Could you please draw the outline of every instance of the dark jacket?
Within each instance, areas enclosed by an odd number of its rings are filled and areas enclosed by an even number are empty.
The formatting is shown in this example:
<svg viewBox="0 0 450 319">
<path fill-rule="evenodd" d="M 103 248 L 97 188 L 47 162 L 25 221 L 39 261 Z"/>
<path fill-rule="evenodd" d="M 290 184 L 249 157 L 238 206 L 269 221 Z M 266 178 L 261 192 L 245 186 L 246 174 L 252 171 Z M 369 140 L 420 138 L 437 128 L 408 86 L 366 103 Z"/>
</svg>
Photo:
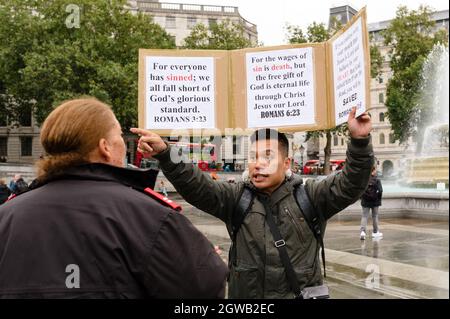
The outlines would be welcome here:
<svg viewBox="0 0 450 319">
<path fill-rule="evenodd" d="M 361 203 L 362 207 L 369 207 L 369 208 L 381 206 L 382 204 L 382 196 L 383 190 L 381 182 L 378 178 L 377 176 L 371 176 L 366 191 L 362 196 L 361 199 Z M 371 197 L 366 196 L 366 193 L 370 187 L 373 187 L 375 191 L 376 189 L 377 197 L 373 199 L 369 198 Z"/>
<path fill-rule="evenodd" d="M 34 297 L 45 298 L 211 298 L 224 296 L 227 268 L 208 240 L 180 213 L 163 206 L 147 195 L 130 187 L 145 188 L 154 176 L 140 170 L 125 169 L 101 164 L 89 164 L 72 169 L 65 174 L 0 206 L 0 298 Z M 80 288 L 67 288 L 75 281 L 73 265 L 79 268 Z"/>
<path fill-rule="evenodd" d="M 228 294 L 229 298 L 293 298 L 293 294 L 290 290 L 282 264 L 270 230 L 265 220 L 265 210 L 261 200 L 256 197 L 236 236 L 236 259 L 231 263 Z M 294 177 L 287 180 L 267 198 L 272 208 L 274 216 L 284 240 L 301 288 L 322 284 L 322 278 L 319 255 L 319 245 L 308 225 L 294 197 L 294 187 L 303 181 Z M 305 189 L 315 208 L 321 215 L 323 223 L 337 213 L 360 198 L 367 185 L 373 163 L 373 152 L 369 137 L 364 139 L 352 139 L 348 147 L 346 164 L 341 172 L 319 182 L 311 180 L 306 181 Z M 170 155 L 172 148 L 156 156 L 165 175 L 183 197 L 190 203 L 200 209 L 215 216 L 225 222 L 229 232 L 231 232 L 232 217 L 243 190 L 244 182 L 234 184 L 223 181 L 215 181 L 207 174 L 191 164 L 171 162 Z M 246 184 L 256 192 L 259 192 L 250 182 Z"/>
<path fill-rule="evenodd" d="M 19 178 L 14 184 L 14 188 L 13 192 L 15 195 L 19 195 L 23 193 L 28 191 L 29 190 L 29 186 L 28 185 L 23 179 L 24 178 Z"/>
<path fill-rule="evenodd" d="M 3 184 L 1 185 L 0 186 L 0 205 L 4 203 L 8 198 L 11 194 L 11 192 L 7 185 Z"/>
</svg>

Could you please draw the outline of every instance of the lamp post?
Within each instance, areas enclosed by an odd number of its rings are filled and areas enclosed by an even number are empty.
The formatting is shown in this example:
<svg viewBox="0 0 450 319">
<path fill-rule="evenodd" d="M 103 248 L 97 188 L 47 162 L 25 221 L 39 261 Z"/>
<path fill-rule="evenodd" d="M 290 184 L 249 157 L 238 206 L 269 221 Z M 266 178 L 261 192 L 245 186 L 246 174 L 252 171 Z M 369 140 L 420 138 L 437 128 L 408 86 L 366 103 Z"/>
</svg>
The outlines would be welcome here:
<svg viewBox="0 0 450 319">
<path fill-rule="evenodd" d="M 301 158 L 301 171 L 303 175 L 303 166 L 304 168 L 303 156 L 305 149 L 302 144 L 301 146 L 300 144 L 299 152 L 300 150 Z"/>
</svg>

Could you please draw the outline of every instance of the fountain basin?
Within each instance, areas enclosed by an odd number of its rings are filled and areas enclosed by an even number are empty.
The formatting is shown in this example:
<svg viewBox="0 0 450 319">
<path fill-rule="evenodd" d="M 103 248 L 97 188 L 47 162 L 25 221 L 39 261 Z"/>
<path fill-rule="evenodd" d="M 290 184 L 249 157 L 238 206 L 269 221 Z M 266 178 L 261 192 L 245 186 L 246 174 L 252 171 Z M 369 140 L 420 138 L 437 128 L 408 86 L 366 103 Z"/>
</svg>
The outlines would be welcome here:
<svg viewBox="0 0 450 319">
<path fill-rule="evenodd" d="M 436 188 L 436 183 L 445 183 L 448 189 L 449 175 L 449 160 L 448 156 L 442 156 L 440 157 L 426 157 L 407 160 L 405 169 L 402 177 L 399 181 L 399 185 L 407 185 L 415 187 Z"/>
<path fill-rule="evenodd" d="M 438 192 L 434 191 L 422 192 L 413 191 L 409 192 L 383 193 L 382 204 L 379 209 L 380 218 L 386 217 L 405 218 L 419 218 L 448 221 L 449 215 L 449 195 L 448 191 Z M 332 219 L 339 220 L 349 220 L 360 219 L 362 210 L 360 200 L 357 201 L 333 217 Z"/>
</svg>

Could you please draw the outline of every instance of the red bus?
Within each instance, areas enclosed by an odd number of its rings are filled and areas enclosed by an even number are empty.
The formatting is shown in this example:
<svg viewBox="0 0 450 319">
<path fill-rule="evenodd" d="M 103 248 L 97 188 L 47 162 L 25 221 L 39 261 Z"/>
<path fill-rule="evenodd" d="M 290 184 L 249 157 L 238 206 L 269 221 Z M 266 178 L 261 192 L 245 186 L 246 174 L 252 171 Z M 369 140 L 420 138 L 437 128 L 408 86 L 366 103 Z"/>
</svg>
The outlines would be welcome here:
<svg viewBox="0 0 450 319">
<path fill-rule="evenodd" d="M 304 165 L 302 173 L 306 175 L 308 175 L 316 173 L 319 167 L 319 160 L 310 160 L 306 161 L 305 165 Z"/>
<path fill-rule="evenodd" d="M 188 161 L 196 164 L 201 170 L 206 171 L 216 171 L 216 166 L 217 160 L 216 145 L 212 144 L 189 143 L 177 142 L 168 142 L 172 147 L 178 149 L 178 155 L 181 156 L 187 157 Z M 149 167 L 157 168 L 157 161 L 153 159 L 148 155 L 144 155 L 137 151 L 134 165 L 141 168 L 151 168 Z"/>
</svg>

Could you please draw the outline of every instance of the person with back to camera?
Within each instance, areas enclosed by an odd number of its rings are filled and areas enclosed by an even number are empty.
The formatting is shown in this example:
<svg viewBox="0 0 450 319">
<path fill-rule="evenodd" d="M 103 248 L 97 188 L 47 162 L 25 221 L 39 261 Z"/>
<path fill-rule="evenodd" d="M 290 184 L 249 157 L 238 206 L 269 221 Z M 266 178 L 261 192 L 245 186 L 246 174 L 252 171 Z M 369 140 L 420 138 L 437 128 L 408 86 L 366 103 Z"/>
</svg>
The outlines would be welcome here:
<svg viewBox="0 0 450 319">
<path fill-rule="evenodd" d="M 33 189 L 0 206 L 0 298 L 209 298 L 224 297 L 227 268 L 210 243 L 182 214 L 159 203 L 143 191 L 156 176 L 155 171 L 124 168 L 125 146 L 120 125 L 109 106 L 93 98 L 86 98 L 67 101 L 52 111 L 43 124 L 41 130 L 41 140 L 46 156 L 38 162 L 38 184 Z"/>
<path fill-rule="evenodd" d="M 372 211 L 372 220 L 373 226 L 372 239 L 380 239 L 384 236 L 379 230 L 379 220 L 378 216 L 379 210 L 379 206 L 381 206 L 383 189 L 381 182 L 377 175 L 377 168 L 376 163 L 372 169 L 370 179 L 367 188 L 363 194 L 361 198 L 362 213 L 360 233 L 360 239 L 365 241 L 366 237 L 366 230 L 370 211 Z"/>
<path fill-rule="evenodd" d="M 250 136 L 249 169 L 249 180 L 232 184 L 225 181 L 213 181 L 210 176 L 191 164 L 177 160 L 176 150 L 163 141 L 159 135 L 146 130 L 133 128 L 131 132 L 141 135 L 137 147 L 141 152 L 149 154 L 159 160 L 162 171 L 178 192 L 192 205 L 222 220 L 226 224 L 232 243 L 229 255 L 229 266 L 230 270 L 228 294 L 229 298 L 328 298 L 328 289 L 323 283 L 319 254 L 321 247 L 323 252 L 323 237 L 327 220 L 349 205 L 357 201 L 366 188 L 373 163 L 373 154 L 370 133 L 372 127 L 370 116 L 366 113 L 356 118 L 356 107 L 349 114 L 348 125 L 350 136 L 347 153 L 347 163 L 340 174 L 335 174 L 321 181 L 308 180 L 304 186 L 300 177 L 290 172 L 290 160 L 288 156 L 289 142 L 284 134 L 272 129 L 259 129 Z"/>
</svg>

